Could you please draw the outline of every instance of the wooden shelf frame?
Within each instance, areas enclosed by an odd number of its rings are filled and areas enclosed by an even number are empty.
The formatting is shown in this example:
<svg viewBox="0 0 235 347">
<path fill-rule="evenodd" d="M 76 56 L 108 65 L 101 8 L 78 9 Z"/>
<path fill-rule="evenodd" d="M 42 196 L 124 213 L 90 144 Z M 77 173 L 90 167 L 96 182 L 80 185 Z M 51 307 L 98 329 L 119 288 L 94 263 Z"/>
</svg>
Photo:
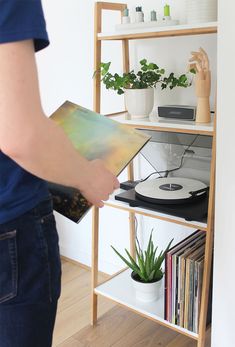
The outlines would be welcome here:
<svg viewBox="0 0 235 347">
<path fill-rule="evenodd" d="M 125 124 L 138 129 L 142 129 L 166 132 L 183 133 L 200 135 L 211 136 L 213 137 L 215 133 L 214 125 L 214 121 L 211 121 L 211 123 L 204 124 L 196 123 L 195 121 L 171 120 L 165 120 L 155 116 L 150 118 L 151 120 L 142 119 L 134 120 L 129 119 L 128 113 L 124 111 L 116 114 L 108 115 L 107 116 L 123 124 Z"/>
<path fill-rule="evenodd" d="M 139 314 L 142 316 L 158 323 L 195 340 L 199 340 L 199 335 L 191 331 L 171 323 L 164 319 L 164 299 L 163 292 L 160 299 L 156 302 L 151 303 L 147 304 L 136 302 L 133 288 L 132 289 L 131 276 L 130 277 L 131 269 L 124 269 L 108 280 L 105 281 L 96 288 L 95 287 L 95 292 L 97 295 L 101 295 L 113 301 L 119 305 L 126 307 L 130 310 Z M 121 280 L 122 284 L 119 288 L 118 284 Z"/>
<path fill-rule="evenodd" d="M 137 214 L 160 220 L 171 223 L 176 224 L 193 229 L 199 229 L 203 231 L 208 231 L 208 227 L 206 221 L 205 223 L 201 222 L 193 221 L 187 221 L 183 218 L 178 217 L 160 212 L 154 211 L 150 209 L 137 207 L 133 207 L 129 206 L 129 204 L 121 201 L 115 200 L 115 195 L 119 192 L 115 192 L 110 198 L 106 203 L 105 201 L 105 205 L 111 207 L 131 213 Z M 118 191 L 120 192 L 120 193 L 125 191 L 122 190 Z"/>
<path fill-rule="evenodd" d="M 212 154 L 210 180 L 210 187 L 208 213 L 207 226 L 200 228 L 206 231 L 205 263 L 204 268 L 201 305 L 199 329 L 199 334 L 194 336 L 191 332 L 183 331 L 177 326 L 157 318 L 153 319 L 150 315 L 146 315 L 134 308 L 129 308 L 138 313 L 161 324 L 165 325 L 174 330 L 190 337 L 197 341 L 197 347 L 205 347 L 206 325 L 211 270 L 213 243 L 215 182 L 216 124 L 214 124 L 214 128 L 208 132 L 203 130 L 168 127 L 164 127 L 154 124 L 145 124 L 144 129 L 199 134 L 213 136 Z M 101 35 L 102 31 L 102 15 L 104 10 L 119 11 L 120 13 L 128 6 L 125 4 L 112 3 L 104 2 L 97 2 L 95 5 L 95 11 L 94 16 L 95 20 L 94 37 L 94 69 L 98 71 L 101 61 L 101 42 L 104 40 L 122 40 L 123 66 L 123 71 L 127 73 L 130 69 L 129 52 L 129 40 L 136 39 L 142 39 L 174 36 L 211 34 L 217 32 L 217 25 L 209 27 L 185 28 L 180 27 L 174 30 L 171 29 L 155 31 L 151 33 L 145 33 L 114 35 Z M 101 292 L 98 281 L 98 258 L 99 236 L 99 209 L 93 207 L 92 230 L 92 291 L 91 295 L 92 303 L 92 309 L 91 324 L 94 325 L 97 321 L 97 313 L 98 295 L 102 295 L 107 297 L 121 305 L 128 306 L 113 298 L 106 294 Z M 130 238 L 130 253 L 135 256 L 134 246 L 135 244 L 135 213 L 141 213 L 136 209 L 132 209 L 122 206 L 118 206 L 112 202 L 107 202 L 107 205 L 125 210 L 129 212 Z M 101 83 L 99 73 L 94 77 L 94 111 L 99 113 L 101 109 Z M 142 214 L 167 221 L 177 223 L 177 220 L 168 220 L 167 216 L 163 218 L 153 216 L 149 210 L 144 210 Z M 128 179 L 134 179 L 133 166 L 132 162 L 128 168 Z M 143 124 L 133 123 L 128 125 L 138 128 L 143 128 Z M 181 224 L 193 228 L 193 226 L 188 225 Z M 114 278 L 122 272 L 111 277 Z M 199 226 L 195 223 L 194 227 Z"/>
<path fill-rule="evenodd" d="M 128 40 L 160 38 L 181 36 L 213 34 L 217 33 L 217 25 L 216 21 L 211 23 L 207 23 L 199 25 L 178 25 L 171 27 L 172 26 L 166 27 L 158 27 L 154 29 L 143 29 L 142 33 L 140 29 L 136 29 L 124 31 L 123 32 L 119 31 L 111 33 L 98 33 L 98 40 L 102 41 L 113 40 L 124 40 L 128 39 Z"/>
</svg>

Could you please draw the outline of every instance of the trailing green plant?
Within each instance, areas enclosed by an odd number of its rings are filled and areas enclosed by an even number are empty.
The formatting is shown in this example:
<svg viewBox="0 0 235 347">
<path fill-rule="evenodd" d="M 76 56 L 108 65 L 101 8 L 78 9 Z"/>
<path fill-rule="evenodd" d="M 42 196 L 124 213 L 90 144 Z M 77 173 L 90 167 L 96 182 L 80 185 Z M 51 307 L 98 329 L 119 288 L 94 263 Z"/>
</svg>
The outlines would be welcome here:
<svg viewBox="0 0 235 347">
<path fill-rule="evenodd" d="M 155 63 L 149 63 L 146 59 L 140 60 L 140 69 L 136 74 L 133 70 L 127 73 L 120 75 L 118 73 L 112 74 L 110 71 L 111 62 L 105 63 L 100 63 L 100 70 L 95 72 L 95 74 L 99 72 L 101 76 L 101 80 L 106 87 L 106 89 L 110 89 L 116 91 L 119 95 L 123 94 L 125 89 L 138 89 L 155 88 L 159 83 L 162 89 L 166 89 L 168 86 L 171 90 L 176 87 L 182 87 L 186 88 L 192 85 L 192 80 L 185 73 L 177 78 L 173 72 L 168 76 L 165 76 L 165 69 L 161 68 Z"/>
<path fill-rule="evenodd" d="M 153 230 L 152 229 L 147 248 L 144 252 L 141 248 L 138 239 L 136 238 L 135 248 L 136 250 L 136 260 L 132 257 L 127 249 L 124 249 L 127 255 L 127 259 L 123 256 L 112 246 L 111 247 L 115 252 L 123 261 L 137 276 L 140 282 L 149 283 L 155 282 L 161 280 L 164 274 L 162 268 L 162 264 L 165 258 L 165 255 L 168 251 L 174 239 L 172 239 L 165 250 L 161 251 L 159 255 L 157 255 L 158 246 L 155 247 L 153 242 L 152 237 Z"/>
</svg>

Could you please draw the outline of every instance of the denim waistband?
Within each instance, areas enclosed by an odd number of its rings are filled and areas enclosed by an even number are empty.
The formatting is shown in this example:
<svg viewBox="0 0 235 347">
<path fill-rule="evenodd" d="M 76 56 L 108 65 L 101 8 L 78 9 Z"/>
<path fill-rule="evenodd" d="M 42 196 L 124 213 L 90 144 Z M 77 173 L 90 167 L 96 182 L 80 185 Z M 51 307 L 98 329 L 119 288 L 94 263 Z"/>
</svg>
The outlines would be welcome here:
<svg viewBox="0 0 235 347">
<path fill-rule="evenodd" d="M 29 213 L 35 215 L 37 217 L 44 216 L 44 215 L 53 211 L 53 201 L 51 197 L 48 198 L 42 201 L 35 207 L 28 212 Z"/>
<path fill-rule="evenodd" d="M 36 219 L 41 218 L 53 212 L 53 202 L 52 197 L 49 196 L 49 197 L 44 200 L 40 202 L 34 207 L 25 213 L 15 219 L 0 225 L 0 232 L 7 230 L 12 228 L 13 229 L 24 222 L 26 220 L 30 218 L 32 218 Z"/>
</svg>

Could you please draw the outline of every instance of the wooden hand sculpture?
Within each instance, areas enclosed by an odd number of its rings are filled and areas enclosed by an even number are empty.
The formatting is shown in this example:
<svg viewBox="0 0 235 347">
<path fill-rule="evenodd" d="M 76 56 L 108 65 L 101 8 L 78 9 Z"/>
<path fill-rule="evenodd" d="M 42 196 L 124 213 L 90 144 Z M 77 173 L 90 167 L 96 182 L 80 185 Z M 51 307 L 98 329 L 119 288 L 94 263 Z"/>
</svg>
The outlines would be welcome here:
<svg viewBox="0 0 235 347">
<path fill-rule="evenodd" d="M 210 103 L 209 98 L 210 100 L 211 86 L 211 74 L 209 64 L 209 60 L 206 52 L 200 47 L 199 52 L 192 52 L 192 58 L 189 60 L 190 64 L 190 69 L 196 69 L 196 82 L 195 80 L 196 88 L 196 95 L 198 99 L 197 103 L 197 107 L 196 122 L 201 123 L 207 123 L 211 121 L 210 107 Z"/>
</svg>

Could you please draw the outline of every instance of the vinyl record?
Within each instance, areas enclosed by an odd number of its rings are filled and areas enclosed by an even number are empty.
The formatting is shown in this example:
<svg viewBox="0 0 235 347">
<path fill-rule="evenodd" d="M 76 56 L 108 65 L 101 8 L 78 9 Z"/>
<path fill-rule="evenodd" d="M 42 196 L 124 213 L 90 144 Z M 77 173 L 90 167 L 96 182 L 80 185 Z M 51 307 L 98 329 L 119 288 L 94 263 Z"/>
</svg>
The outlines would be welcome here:
<svg viewBox="0 0 235 347">
<path fill-rule="evenodd" d="M 140 199 L 153 203 L 174 204 L 178 204 L 197 200 L 205 196 L 209 188 L 202 182 L 194 179 L 171 177 L 173 178 L 165 178 L 153 179 L 142 182 L 138 184 L 135 188 L 136 196 Z"/>
</svg>

